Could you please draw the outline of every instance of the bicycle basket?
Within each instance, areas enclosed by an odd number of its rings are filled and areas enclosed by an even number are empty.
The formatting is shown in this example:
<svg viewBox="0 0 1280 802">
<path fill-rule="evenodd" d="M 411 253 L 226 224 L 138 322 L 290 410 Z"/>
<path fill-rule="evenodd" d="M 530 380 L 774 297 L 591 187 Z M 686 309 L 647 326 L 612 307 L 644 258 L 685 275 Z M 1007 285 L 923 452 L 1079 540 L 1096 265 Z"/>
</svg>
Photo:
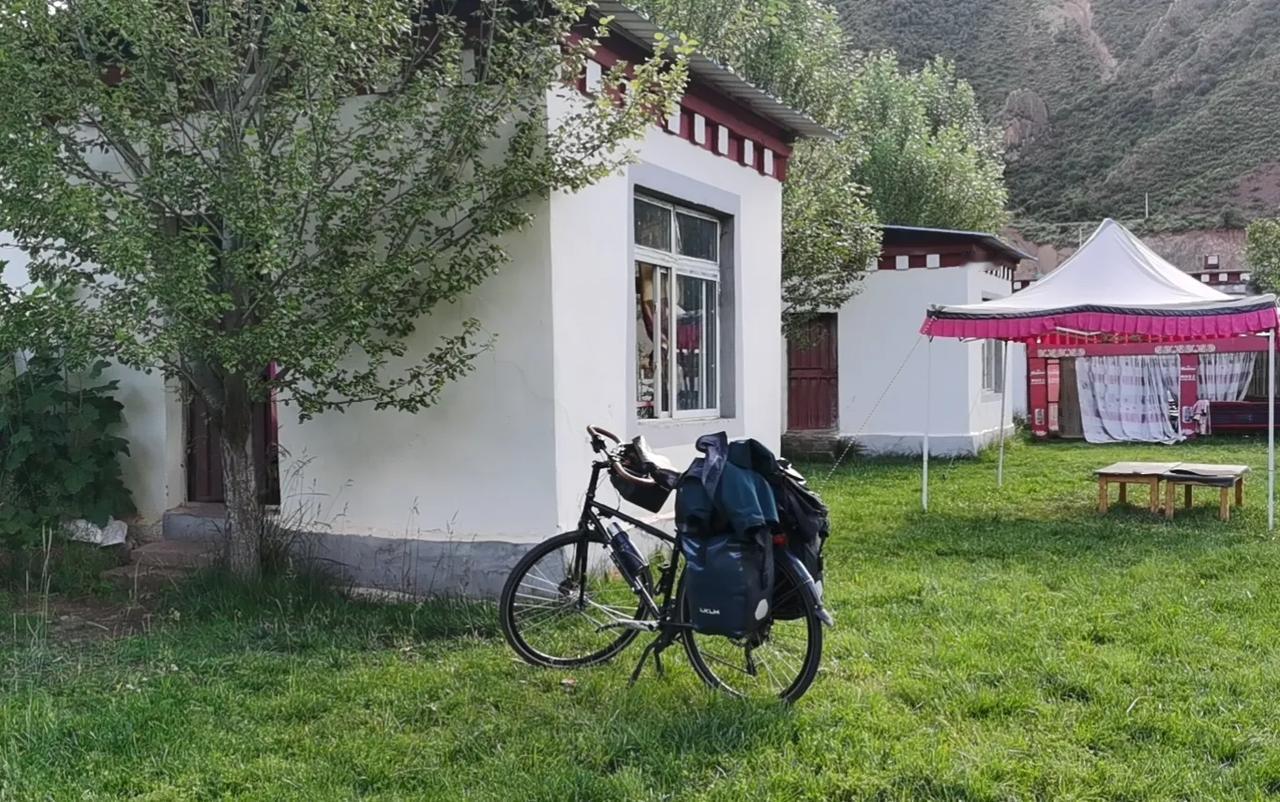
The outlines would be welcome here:
<svg viewBox="0 0 1280 802">
<path fill-rule="evenodd" d="M 610 481 L 624 500 L 651 512 L 660 513 L 672 491 L 651 482 L 639 483 L 628 479 L 613 472 L 609 472 Z M 633 444 L 628 444 L 621 449 L 620 461 L 625 469 L 631 473 L 643 476 L 649 474 L 649 469 L 640 458 L 638 451 Z"/>
</svg>

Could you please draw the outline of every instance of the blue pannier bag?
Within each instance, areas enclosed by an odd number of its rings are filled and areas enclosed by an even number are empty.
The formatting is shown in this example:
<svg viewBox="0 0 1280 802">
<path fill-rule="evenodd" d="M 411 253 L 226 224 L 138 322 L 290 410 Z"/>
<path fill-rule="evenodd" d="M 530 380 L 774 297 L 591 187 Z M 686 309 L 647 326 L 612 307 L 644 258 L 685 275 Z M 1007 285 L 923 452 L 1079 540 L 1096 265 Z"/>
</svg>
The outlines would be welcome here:
<svg viewBox="0 0 1280 802">
<path fill-rule="evenodd" d="M 759 539 L 744 541 L 734 534 L 705 537 L 682 537 L 682 550 L 686 560 L 685 591 L 691 624 L 696 632 L 734 637 L 747 637 L 769 618 L 774 572 L 772 547 L 766 530 Z"/>
<path fill-rule="evenodd" d="M 696 447 L 706 455 L 694 461 L 677 486 L 676 515 L 682 551 L 686 559 L 685 592 L 692 626 L 696 632 L 746 638 L 771 619 L 775 572 L 772 533 L 778 526 L 778 512 L 772 488 L 760 473 L 729 461 L 729 444 L 724 432 L 700 438 Z"/>
</svg>

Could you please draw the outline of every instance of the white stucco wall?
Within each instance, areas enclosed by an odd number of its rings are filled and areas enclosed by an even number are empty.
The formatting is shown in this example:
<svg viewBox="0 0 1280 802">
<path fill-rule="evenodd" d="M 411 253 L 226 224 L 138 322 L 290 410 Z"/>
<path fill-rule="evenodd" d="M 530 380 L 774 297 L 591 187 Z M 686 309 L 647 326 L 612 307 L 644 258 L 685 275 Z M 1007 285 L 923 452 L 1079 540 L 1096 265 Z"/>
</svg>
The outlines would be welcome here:
<svg viewBox="0 0 1280 802">
<path fill-rule="evenodd" d="M 282 505 L 286 519 L 303 513 L 312 527 L 340 532 L 394 537 L 523 540 L 550 533 L 555 527 L 555 459 L 552 417 L 554 397 L 551 328 L 551 258 L 547 204 L 539 202 L 535 224 L 503 241 L 511 260 L 505 268 L 455 306 L 436 309 L 409 339 L 409 354 L 423 355 L 470 316 L 481 321 L 493 347 L 476 358 L 474 372 L 446 388 L 439 405 L 416 414 L 375 409 L 369 404 L 299 422 L 295 410 L 284 404 L 280 409 Z"/>
<path fill-rule="evenodd" d="M 562 529 L 575 526 L 590 469 L 591 451 L 583 429 L 592 422 L 627 438 L 643 434 L 654 448 L 682 467 L 697 455 L 692 445 L 699 435 L 724 429 L 732 436 L 751 436 L 776 449 L 781 435 L 782 359 L 781 338 L 781 183 L 654 127 L 637 147 L 638 161 L 620 173 L 574 195 L 556 194 L 551 205 L 553 284 L 558 523 Z M 733 406 L 724 419 L 685 421 L 638 421 L 635 416 L 634 357 L 634 266 L 630 251 L 633 194 L 639 188 L 725 216 L 731 235 L 728 275 L 723 277 L 721 293 L 733 293 L 733 318 L 721 320 L 722 337 L 735 338 L 731 388 L 722 389 L 724 402 Z M 614 498 L 615 492 L 606 487 L 604 498 Z"/>
<path fill-rule="evenodd" d="M 696 436 L 724 429 L 735 435 L 749 434 L 777 448 L 781 429 L 780 319 L 781 184 L 654 127 L 634 147 L 636 162 L 581 192 L 556 194 L 540 207 L 535 224 L 506 241 L 511 260 L 507 267 L 449 313 L 433 315 L 413 338 L 411 352 L 424 350 L 465 316 L 476 316 L 495 337 L 493 349 L 478 360 L 475 372 L 447 388 L 439 406 L 414 415 L 358 408 L 300 423 L 287 407 L 280 416 L 286 517 L 306 499 L 316 507 L 314 494 L 290 501 L 290 484 L 321 495 L 331 512 L 324 524 L 337 532 L 432 540 L 532 543 L 576 524 L 592 458 L 584 427 L 594 423 L 625 437 L 642 434 L 679 465 L 690 461 Z M 681 422 L 638 422 L 634 410 L 634 267 L 631 256 L 632 194 L 637 185 L 731 217 L 735 318 L 722 321 L 722 337 L 735 336 L 731 418 Z M 552 114 L 564 99 L 551 95 Z M 605 484 L 602 498 L 615 496 Z"/>
<path fill-rule="evenodd" d="M 861 291 L 840 310 L 838 324 L 839 428 L 842 435 L 855 438 L 869 453 L 920 453 L 927 412 L 931 453 L 942 455 L 969 455 L 999 435 L 1000 395 L 982 391 L 982 344 L 935 338 L 931 346 L 918 331 L 930 304 L 972 303 L 1009 294 L 1009 283 L 983 272 L 985 265 L 977 263 L 960 268 L 873 270 L 864 281 Z"/>
</svg>

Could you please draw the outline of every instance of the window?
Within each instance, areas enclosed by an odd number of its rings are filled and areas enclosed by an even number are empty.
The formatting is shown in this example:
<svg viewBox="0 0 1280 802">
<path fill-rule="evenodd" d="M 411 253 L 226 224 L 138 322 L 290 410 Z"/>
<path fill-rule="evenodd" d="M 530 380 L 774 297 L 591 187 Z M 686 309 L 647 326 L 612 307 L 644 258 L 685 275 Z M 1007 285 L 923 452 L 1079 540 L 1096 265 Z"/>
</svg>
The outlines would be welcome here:
<svg viewBox="0 0 1280 802">
<path fill-rule="evenodd" d="M 1004 342 L 992 340 L 984 340 L 982 344 L 982 356 L 983 360 L 982 373 L 982 389 L 987 392 L 994 393 L 1003 393 L 1005 376 L 1004 353 Z"/>
<path fill-rule="evenodd" d="M 705 214 L 638 195 L 634 200 L 635 242 L 636 354 L 637 358 L 636 394 L 637 416 L 642 419 L 717 416 L 720 402 L 719 259 L 720 221 Z"/>
</svg>

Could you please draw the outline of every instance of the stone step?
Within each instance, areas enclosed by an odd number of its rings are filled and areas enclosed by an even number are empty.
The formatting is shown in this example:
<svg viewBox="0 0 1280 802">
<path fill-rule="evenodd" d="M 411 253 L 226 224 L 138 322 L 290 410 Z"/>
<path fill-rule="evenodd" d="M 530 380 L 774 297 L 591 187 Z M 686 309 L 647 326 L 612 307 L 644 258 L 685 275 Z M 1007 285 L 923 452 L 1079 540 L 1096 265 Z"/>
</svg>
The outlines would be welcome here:
<svg viewBox="0 0 1280 802">
<path fill-rule="evenodd" d="M 188 503 L 166 511 L 163 520 L 163 535 L 166 540 L 208 543 L 222 541 L 225 523 L 225 506 L 221 504 L 197 503 Z"/>
</svg>

